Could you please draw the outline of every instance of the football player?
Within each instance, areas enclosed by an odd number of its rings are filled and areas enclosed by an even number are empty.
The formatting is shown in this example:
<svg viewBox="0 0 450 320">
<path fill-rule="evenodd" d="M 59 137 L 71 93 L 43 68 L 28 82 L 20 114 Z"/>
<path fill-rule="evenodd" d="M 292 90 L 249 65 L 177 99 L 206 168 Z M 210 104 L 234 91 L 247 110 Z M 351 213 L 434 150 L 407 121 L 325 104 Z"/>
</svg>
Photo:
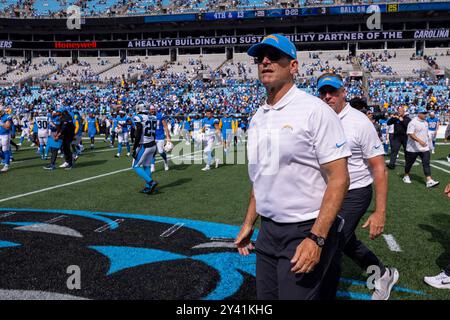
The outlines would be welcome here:
<svg viewBox="0 0 450 320">
<path fill-rule="evenodd" d="M 50 118 L 45 111 L 41 111 L 37 117 L 35 117 L 35 119 L 34 126 L 37 128 L 39 145 L 39 154 L 41 155 L 41 159 L 43 160 L 47 157 L 48 153 L 47 152 L 48 148 L 46 148 L 49 134 L 49 128 L 51 120 Z"/>
<path fill-rule="evenodd" d="M 435 155 L 435 148 L 437 133 L 439 129 L 440 123 L 439 119 L 435 116 L 435 112 L 431 111 L 429 114 L 429 116 L 426 120 L 428 123 L 428 132 L 430 144 L 431 153 Z"/>
<path fill-rule="evenodd" d="M 26 139 L 30 140 L 30 127 L 29 120 L 27 116 L 20 116 L 20 120 L 21 130 L 22 130 L 20 140 L 18 145 L 21 146 L 25 138 L 28 138 Z"/>
<path fill-rule="evenodd" d="M 388 130 L 387 119 L 387 115 L 384 114 L 383 116 L 378 122 L 380 126 L 381 142 L 382 140 L 385 155 L 387 155 L 389 151 L 389 141 Z"/>
<path fill-rule="evenodd" d="M 223 145 L 225 153 L 226 154 L 227 154 L 229 149 L 231 146 L 231 142 L 233 138 L 233 129 L 234 125 L 233 120 L 229 115 L 227 111 L 226 111 L 222 114 L 224 115 L 221 119 L 219 123 L 219 128 L 221 129 Z"/>
<path fill-rule="evenodd" d="M 91 110 L 89 114 L 89 117 L 86 119 L 84 131 L 87 132 L 89 137 L 91 141 L 91 145 L 90 146 L 91 150 L 94 149 L 95 141 L 95 135 L 99 133 L 99 124 L 93 110 Z"/>
<path fill-rule="evenodd" d="M 205 117 L 202 121 L 202 133 L 204 133 L 204 138 L 203 142 L 205 146 L 204 148 L 204 152 L 207 156 L 207 162 L 206 166 L 201 171 L 206 171 L 210 170 L 210 167 L 213 161 L 214 160 L 216 169 L 219 165 L 219 159 L 214 159 L 212 154 L 213 150 L 214 142 L 215 144 L 216 136 L 220 138 L 219 120 L 214 118 L 213 118 L 211 109 L 207 109 L 205 112 Z"/>
<path fill-rule="evenodd" d="M 6 172 L 9 170 L 10 160 L 10 144 L 11 130 L 12 122 L 11 118 L 5 111 L 4 107 L 0 105 L 0 145 L 2 153 L 1 157 L 3 158 L 4 162 L 4 167 L 0 171 L 2 172 Z"/>
<path fill-rule="evenodd" d="M 134 120 L 136 125 L 135 136 L 135 142 L 133 146 L 133 158 L 132 167 L 137 174 L 146 182 L 145 187 L 139 192 L 149 194 L 153 193 L 158 183 L 152 179 L 152 174 L 150 169 L 151 163 L 156 151 L 156 144 L 155 139 L 157 123 L 157 119 L 155 115 L 149 115 L 144 107 L 138 107 L 138 114 L 136 115 Z"/>
<path fill-rule="evenodd" d="M 155 138 L 156 142 L 157 150 L 163 159 L 164 163 L 165 171 L 169 171 L 168 159 L 164 147 L 166 138 L 168 143 L 171 143 L 171 138 L 166 119 L 165 115 L 161 112 L 157 112 L 155 106 L 151 105 L 150 108 L 150 116 L 156 116 L 157 120 L 157 125 L 155 133 Z M 155 157 L 153 157 L 151 165 L 151 172 L 155 172 Z"/>
<path fill-rule="evenodd" d="M 117 133 L 118 145 L 118 153 L 114 156 L 118 158 L 119 158 L 122 152 L 123 144 L 124 143 L 126 144 L 127 152 L 127 156 L 130 156 L 130 151 L 131 151 L 130 147 L 129 138 L 129 126 L 131 125 L 131 121 L 130 117 L 126 114 L 125 110 L 121 109 L 119 112 L 119 114 L 114 121 L 116 123 L 114 124 L 116 135 Z"/>
</svg>

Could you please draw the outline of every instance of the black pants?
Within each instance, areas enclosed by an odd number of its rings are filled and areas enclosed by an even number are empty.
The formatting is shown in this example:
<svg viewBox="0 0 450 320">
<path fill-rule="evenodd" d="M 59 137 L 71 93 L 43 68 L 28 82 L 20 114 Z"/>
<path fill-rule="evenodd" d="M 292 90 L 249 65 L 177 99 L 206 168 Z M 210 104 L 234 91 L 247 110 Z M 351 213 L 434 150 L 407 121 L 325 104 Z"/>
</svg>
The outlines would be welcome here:
<svg viewBox="0 0 450 320">
<path fill-rule="evenodd" d="M 344 242 L 343 253 L 349 257 L 359 265 L 365 271 L 369 266 L 374 265 L 380 266 L 382 275 L 385 271 L 385 267 L 375 254 L 366 247 L 356 236 L 355 231 L 366 212 L 371 202 L 373 192 L 372 189 L 372 185 L 361 188 L 350 190 L 345 197 L 339 214 L 345 221 L 343 232 Z"/>
<path fill-rule="evenodd" d="M 395 167 L 396 162 L 398 153 L 399 153 L 400 147 L 403 146 L 404 151 L 406 154 L 406 148 L 407 138 L 406 136 L 404 137 L 393 137 L 393 138 L 390 142 L 391 151 L 390 158 L 389 166 L 391 167 Z"/>
<path fill-rule="evenodd" d="M 444 271 L 448 277 L 449 275 L 450 277 L 450 263 L 449 263 L 444 270 Z"/>
<path fill-rule="evenodd" d="M 406 152 L 405 155 L 406 164 L 405 167 L 405 174 L 409 174 L 413 165 L 417 158 L 418 157 L 420 157 L 422 161 L 423 171 L 426 177 L 431 176 L 430 159 L 430 153 L 431 152 L 428 151 L 424 152 Z"/>
<path fill-rule="evenodd" d="M 58 154 L 58 150 L 60 149 L 51 147 L 50 149 L 51 155 L 51 165 L 54 166 L 56 165 L 56 161 Z"/>
<path fill-rule="evenodd" d="M 305 274 L 296 274 L 291 271 L 292 265 L 290 261 L 294 255 L 297 247 L 305 238 L 310 231 L 315 221 L 313 220 L 297 223 L 278 223 L 270 219 L 262 217 L 261 226 L 256 245 L 257 260 L 256 267 L 256 279 L 257 299 L 270 300 L 278 299 L 285 300 L 317 300 L 323 298 L 323 290 L 329 290 L 329 285 L 323 280 L 328 279 L 334 283 L 336 279 L 329 279 L 326 275 L 333 259 L 340 245 L 340 237 L 339 226 L 342 220 L 337 218 L 329 232 L 325 245 L 322 249 L 320 261 L 316 266 L 312 272 Z"/>
<path fill-rule="evenodd" d="M 65 162 L 67 162 L 71 167 L 73 164 L 73 156 L 71 148 L 72 140 L 74 139 L 64 139 L 62 143 L 62 150 L 64 154 L 65 158 Z"/>
</svg>

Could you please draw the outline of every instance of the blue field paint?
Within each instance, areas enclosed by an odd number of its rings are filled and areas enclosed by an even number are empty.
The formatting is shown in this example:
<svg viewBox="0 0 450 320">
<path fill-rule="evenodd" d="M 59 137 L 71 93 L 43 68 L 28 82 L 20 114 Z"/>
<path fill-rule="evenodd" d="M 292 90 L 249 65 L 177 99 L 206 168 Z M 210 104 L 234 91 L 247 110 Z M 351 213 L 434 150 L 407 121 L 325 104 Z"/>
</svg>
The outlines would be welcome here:
<svg viewBox="0 0 450 320">
<path fill-rule="evenodd" d="M 237 253 L 216 253 L 193 256 L 192 259 L 201 261 L 210 266 L 218 271 L 220 275 L 220 279 L 216 287 L 204 300 L 222 300 L 235 294 L 243 284 L 244 279 L 240 271 L 247 273 L 253 276 L 256 276 L 256 255 L 252 254 L 245 257 L 240 255 Z"/>
<path fill-rule="evenodd" d="M 90 246 L 88 247 L 106 256 L 110 261 L 110 266 L 107 275 L 109 275 L 122 270 L 142 265 L 166 261 L 178 260 L 187 258 L 186 256 L 175 254 L 170 252 L 152 249 L 131 247 L 107 246 Z"/>
<path fill-rule="evenodd" d="M 240 230 L 240 226 L 233 226 L 220 223 L 200 221 L 168 217 L 137 214 L 124 213 L 92 212 L 72 210 L 58 210 L 38 209 L 26 208 L 28 209 L 1 208 L 0 211 L 32 212 L 51 213 L 58 213 L 70 215 L 75 215 L 102 221 L 109 224 L 112 230 L 118 227 L 118 223 L 103 216 L 117 217 L 142 220 L 165 223 L 169 224 L 184 223 L 185 226 L 203 233 L 207 237 L 212 237 L 235 238 Z M 258 234 L 258 230 L 255 230 L 253 235 L 252 240 L 256 240 Z"/>
<path fill-rule="evenodd" d="M 371 296 L 367 294 L 358 293 L 356 292 L 338 291 L 336 295 L 339 298 L 344 298 L 356 300 L 371 300 Z"/>
<path fill-rule="evenodd" d="M 12 247 L 21 246 L 21 244 L 19 244 L 7 241 L 1 241 L 0 239 L 0 248 L 5 248 Z"/>
<path fill-rule="evenodd" d="M 255 278 L 256 270 L 256 255 L 254 254 L 244 257 L 235 252 L 222 252 L 188 256 L 150 248 L 142 248 L 122 246 L 100 246 L 92 245 L 88 247 L 107 257 L 109 261 L 109 269 L 106 275 L 111 275 L 119 271 L 148 264 L 185 259 L 195 260 L 204 263 L 218 272 L 220 279 L 213 291 L 208 294 L 204 299 L 211 300 L 225 299 L 237 293 L 244 281 L 243 272 Z M 63 210 L 1 208 L 0 212 L 5 211 L 64 214 L 94 219 L 108 224 L 111 230 L 117 229 L 120 225 L 112 219 L 118 218 L 133 219 L 170 224 L 184 223 L 184 227 L 196 230 L 208 238 L 235 238 L 240 230 L 240 226 L 236 226 L 219 223 L 159 216 L 150 216 L 138 214 L 98 212 Z M 360 300 L 371 300 L 371 295 L 355 292 L 338 291 L 337 297 Z M 366 287 L 366 282 L 347 278 L 341 278 L 340 282 L 354 286 Z M 402 292 L 419 295 L 427 295 L 422 292 L 394 285 L 393 291 Z M 10 222 L 6 221 L 1 223 L 8 225 L 26 226 L 39 224 L 43 222 Z M 20 246 L 20 244 L 0 240 L 0 248 Z M 255 230 L 252 239 L 256 239 L 259 230 Z"/>
<path fill-rule="evenodd" d="M 395 285 L 392 290 L 394 291 L 408 293 L 419 295 L 426 295 L 424 292 L 410 289 Z M 350 284 L 356 286 L 362 286 L 367 287 L 367 283 L 366 282 L 352 279 L 344 278 L 341 277 L 340 280 L 341 283 L 345 283 Z"/>
<path fill-rule="evenodd" d="M 23 226 L 28 226 L 41 224 L 41 222 L 11 222 L 5 221 L 7 222 L 2 222 L 0 223 L 6 225 Z"/>
</svg>

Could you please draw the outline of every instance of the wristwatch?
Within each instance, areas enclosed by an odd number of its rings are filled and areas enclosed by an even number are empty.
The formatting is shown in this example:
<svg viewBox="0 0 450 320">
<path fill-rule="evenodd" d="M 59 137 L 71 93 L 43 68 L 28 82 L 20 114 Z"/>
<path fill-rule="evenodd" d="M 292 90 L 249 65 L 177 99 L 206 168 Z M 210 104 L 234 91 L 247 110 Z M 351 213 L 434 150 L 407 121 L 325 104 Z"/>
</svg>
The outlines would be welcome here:
<svg viewBox="0 0 450 320">
<path fill-rule="evenodd" d="M 314 241 L 319 247 L 323 247 L 325 245 L 325 241 L 326 239 L 322 237 L 316 235 L 311 232 L 308 233 L 307 238 L 308 238 Z"/>
</svg>

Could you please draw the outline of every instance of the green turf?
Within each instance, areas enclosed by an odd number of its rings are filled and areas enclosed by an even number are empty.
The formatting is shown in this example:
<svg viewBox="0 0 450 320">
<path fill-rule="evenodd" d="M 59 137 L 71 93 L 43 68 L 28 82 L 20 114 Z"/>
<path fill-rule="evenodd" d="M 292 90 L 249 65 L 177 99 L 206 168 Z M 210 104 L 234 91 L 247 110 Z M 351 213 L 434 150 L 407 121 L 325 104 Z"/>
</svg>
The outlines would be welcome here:
<svg viewBox="0 0 450 320">
<path fill-rule="evenodd" d="M 158 163 L 154 177 L 160 184 L 159 191 L 151 196 L 142 195 L 138 192 L 143 186 L 141 179 L 131 170 L 68 186 L 11 200 L 0 202 L 0 207 L 80 210 L 114 212 L 123 212 L 176 217 L 240 225 L 245 214 L 250 186 L 246 165 L 226 165 L 208 172 L 201 171 L 202 165 L 181 164 L 171 166 L 171 170 L 167 172 L 163 171 L 162 163 Z M 399 285 L 410 289 L 423 291 L 426 296 L 397 292 L 392 293 L 392 299 L 450 299 L 450 290 L 437 290 L 423 284 L 423 277 L 437 274 L 450 260 L 450 200 L 443 195 L 443 189 L 446 183 L 450 183 L 450 174 L 432 167 L 433 178 L 442 182 L 439 187 L 430 190 L 425 187 L 421 166 L 415 166 L 412 171 L 412 185 L 402 183 L 401 176 L 403 168 L 400 163 L 395 170 L 389 172 L 388 222 L 384 233 L 394 235 L 403 252 L 391 252 L 382 237 L 373 241 L 368 239 L 368 232 L 359 228 L 357 234 L 383 261 L 386 265 L 398 267 L 400 274 Z M 50 172 L 41 168 L 49 162 L 40 160 L 33 149 L 23 150 L 15 153 L 15 160 L 9 172 L 0 176 L 3 187 L 0 192 L 0 200 L 10 197 L 131 167 L 131 158 L 123 157 L 118 159 L 114 158 L 115 150 L 109 149 L 104 142 L 97 142 L 95 153 L 86 150 L 77 163 L 75 169 L 68 171 L 60 169 Z M 343 277 L 365 281 L 366 275 L 352 262 L 345 258 L 343 270 Z M 437 152 L 431 160 L 446 160 L 446 156 L 450 151 L 450 144 L 437 147 Z M 362 286 L 345 284 L 340 288 L 369 295 L 369 290 Z M 450 167 L 432 162 L 432 163 L 450 172 Z M 62 163 L 63 159 L 58 159 L 58 164 Z"/>
</svg>

